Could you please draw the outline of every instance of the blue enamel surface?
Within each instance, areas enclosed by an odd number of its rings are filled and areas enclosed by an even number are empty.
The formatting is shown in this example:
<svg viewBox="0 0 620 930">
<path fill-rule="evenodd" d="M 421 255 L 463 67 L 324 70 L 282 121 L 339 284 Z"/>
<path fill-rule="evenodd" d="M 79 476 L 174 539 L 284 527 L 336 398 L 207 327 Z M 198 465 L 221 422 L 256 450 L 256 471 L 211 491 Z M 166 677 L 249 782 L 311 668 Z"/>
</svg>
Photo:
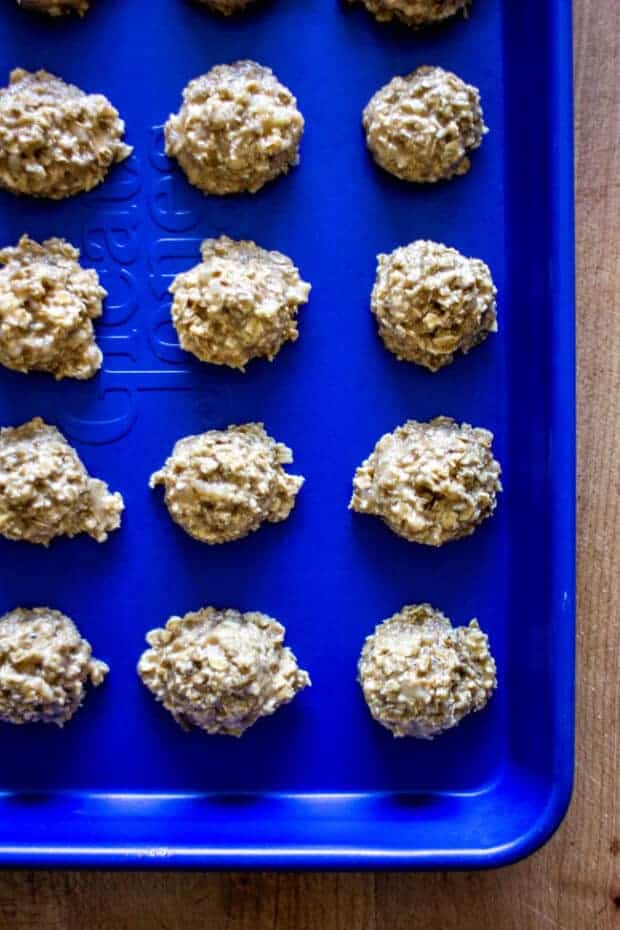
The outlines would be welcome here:
<svg viewBox="0 0 620 930">
<path fill-rule="evenodd" d="M 110 295 L 98 333 L 105 355 L 105 372 L 88 384 L 0 372 L 0 423 L 7 426 L 41 414 L 68 434 L 91 471 L 123 493 L 127 507 L 122 527 L 104 546 L 82 539 L 56 541 L 48 551 L 0 540 L 0 614 L 17 605 L 51 604 L 73 617 L 112 672 L 66 729 L 0 727 L 0 864 L 235 867 L 470 867 L 499 865 L 531 852 L 554 831 L 567 805 L 572 781 L 574 638 L 574 345 L 570 5 L 560 0 L 475 0 L 470 18 L 422 34 L 375 23 L 365 11 L 324 0 L 273 0 L 234 20 L 221 20 L 182 0 L 95 0 L 84 21 L 45 22 L 5 3 L 0 13 L 0 60 L 3 84 L 11 67 L 46 68 L 90 91 L 104 91 L 121 112 L 136 154 L 93 193 L 60 203 L 31 202 L 0 193 L 0 241 L 63 235 L 83 249 L 83 263 L 96 267 Z M 146 631 L 178 613 L 208 604 L 266 611 L 286 623 L 289 642 L 314 685 L 239 740 L 182 733 L 142 686 L 134 672 Z M 506 484 L 496 515 L 470 538 L 435 551 L 399 540 L 377 521 L 347 512 L 352 473 L 380 435 L 410 417 L 422 419 L 441 413 L 493 429 Z M 243 56 L 268 64 L 296 95 L 307 122 L 299 167 L 255 196 L 204 198 L 163 155 L 161 127 L 190 77 Z M 429 600 L 460 624 L 477 615 L 498 660 L 499 690 L 488 708 L 432 744 L 394 739 L 369 718 L 354 677 L 363 637 L 403 604 Z M 300 340 L 284 349 L 274 363 L 254 362 L 245 376 L 195 362 L 179 350 L 169 323 L 167 287 L 172 275 L 196 262 L 201 238 L 226 232 L 290 254 L 314 290 L 301 316 Z M 296 470 L 308 479 L 290 519 L 228 546 L 205 548 L 176 529 L 147 479 L 182 435 L 247 420 L 263 420 L 272 435 L 294 448 Z M 368 305 L 377 254 L 420 237 L 440 240 L 489 262 L 499 289 L 499 334 L 436 376 L 392 359 L 376 336 Z M 373 92 L 393 76 L 422 64 L 440 64 L 480 87 L 489 133 L 465 177 L 423 189 L 404 184 L 376 170 L 365 150 L 359 113 Z"/>
</svg>

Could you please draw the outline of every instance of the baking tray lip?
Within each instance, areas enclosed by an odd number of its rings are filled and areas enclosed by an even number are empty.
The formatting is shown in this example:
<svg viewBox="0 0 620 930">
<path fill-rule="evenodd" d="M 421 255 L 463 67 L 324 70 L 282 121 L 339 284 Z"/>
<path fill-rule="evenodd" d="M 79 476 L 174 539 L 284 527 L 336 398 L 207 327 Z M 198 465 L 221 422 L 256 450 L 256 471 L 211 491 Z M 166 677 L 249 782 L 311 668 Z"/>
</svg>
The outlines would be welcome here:
<svg viewBox="0 0 620 930">
<path fill-rule="evenodd" d="M 572 58 L 572 10 L 563 0 L 549 0 L 552 43 L 550 48 L 549 127 L 551 162 L 551 272 L 554 278 L 555 307 L 562 311 L 554 314 L 550 428 L 553 450 L 553 479 L 550 483 L 552 523 L 550 579 L 550 625 L 558 667 L 571 673 L 553 675 L 553 717 L 555 734 L 552 777 L 546 803 L 528 830 L 503 845 L 490 848 L 431 849 L 328 844 L 313 843 L 276 846 L 245 844 L 241 846 L 134 844 L 113 843 L 28 845 L 0 844 L 0 867 L 148 869 L 202 869 L 413 870 L 495 868 L 509 865 L 533 853 L 550 839 L 561 823 L 568 808 L 572 791 L 574 763 L 575 569 L 575 451 L 576 447 L 575 354 L 574 220 Z"/>
</svg>

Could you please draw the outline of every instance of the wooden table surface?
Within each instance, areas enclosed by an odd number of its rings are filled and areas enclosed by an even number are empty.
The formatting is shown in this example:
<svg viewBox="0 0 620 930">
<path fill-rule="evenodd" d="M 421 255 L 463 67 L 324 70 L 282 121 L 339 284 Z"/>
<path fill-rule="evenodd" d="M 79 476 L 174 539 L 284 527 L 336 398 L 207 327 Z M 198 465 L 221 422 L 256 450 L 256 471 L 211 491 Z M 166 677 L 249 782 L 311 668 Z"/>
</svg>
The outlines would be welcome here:
<svg viewBox="0 0 620 930">
<path fill-rule="evenodd" d="M 609 930 L 620 927 L 620 823 L 618 817 L 620 694 L 620 417 L 620 0 L 575 0 L 579 435 L 579 629 L 577 760 L 575 794 L 567 819 L 549 845 L 528 860 L 503 870 L 483 873 L 387 874 L 213 874 L 0 872 L 0 930 L 272 930 L 469 930 Z"/>
</svg>

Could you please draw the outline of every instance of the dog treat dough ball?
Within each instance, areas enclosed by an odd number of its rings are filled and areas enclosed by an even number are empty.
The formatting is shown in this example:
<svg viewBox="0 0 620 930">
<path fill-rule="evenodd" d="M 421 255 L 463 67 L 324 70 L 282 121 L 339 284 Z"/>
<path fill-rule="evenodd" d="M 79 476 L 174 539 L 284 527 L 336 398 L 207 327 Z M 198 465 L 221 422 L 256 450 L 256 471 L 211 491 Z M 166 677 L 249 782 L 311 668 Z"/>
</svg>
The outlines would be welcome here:
<svg viewBox="0 0 620 930">
<path fill-rule="evenodd" d="M 31 609 L 16 608 L 0 618 L 0 720 L 7 723 L 20 724 L 43 722 L 61 726 L 73 717 L 85 698 L 85 687 L 88 681 L 97 686 L 101 684 L 109 670 L 105 663 L 92 658 L 91 646 L 80 634 L 73 622 L 59 611 L 46 607 Z"/>
<path fill-rule="evenodd" d="M 89 0 L 17 0 L 18 4 L 26 10 L 42 13 L 55 17 L 61 16 L 72 13 L 76 13 L 82 17 L 87 11 L 89 7 Z"/>
<path fill-rule="evenodd" d="M 407 75 L 395 77 L 372 97 L 363 113 L 363 122 L 368 146 L 375 160 L 383 169 L 401 179 L 412 182 L 434 182 L 467 173 L 470 166 L 468 152 L 478 148 L 487 129 L 484 124 L 478 89 L 466 84 L 454 74 L 437 67 L 423 66 Z"/>
<path fill-rule="evenodd" d="M 170 618 L 165 627 L 149 632 L 146 638 L 151 648 L 144 652 L 138 664 L 138 673 L 146 686 L 173 716 L 183 729 L 197 727 L 211 734 L 240 736 L 261 717 L 269 715 L 293 699 L 296 693 L 310 684 L 309 674 L 299 668 L 294 654 L 283 643 L 285 629 L 281 624 L 259 612 L 240 613 L 236 610 L 208 607 L 184 616 Z"/>
<path fill-rule="evenodd" d="M 210 544 L 224 543 L 240 539 L 259 528 L 263 522 L 281 522 L 289 516 L 304 479 L 285 472 L 281 465 L 292 462 L 292 450 L 268 436 L 261 423 L 247 423 L 187 437 L 178 441 L 162 469 L 150 476 L 150 488 L 163 484 L 165 489 L 165 501 L 172 519 L 195 539 Z"/>
<path fill-rule="evenodd" d="M 442 21 L 467 8 L 470 0 L 361 0 L 367 10 L 373 14 L 378 21 L 389 21 L 393 19 L 397 19 L 406 25 L 415 28 Z M 350 0 L 350 2 L 360 2 L 360 0 Z"/>
<path fill-rule="evenodd" d="M 46 546 L 56 537 L 66 535 L 72 537 L 83 532 L 101 543 L 106 540 L 109 532 L 119 527 L 123 501 L 119 493 L 110 493 L 106 482 L 91 478 L 77 454 L 57 429 L 37 417 L 20 427 L 0 429 L 0 535 L 12 540 L 29 542 Z"/>
<path fill-rule="evenodd" d="M 197 0 L 198 3 L 206 7 L 213 12 L 218 13 L 224 16 L 229 16 L 243 11 L 255 1 L 253 0 Z"/>
<path fill-rule="evenodd" d="M 467 352 L 486 338 L 489 333 L 497 331 L 496 312 L 496 291 L 489 268 L 480 260 L 466 258 L 456 250 L 434 242 L 420 240 L 378 257 L 378 270 L 371 301 L 372 310 L 377 320 L 380 335 L 386 347 L 400 359 L 417 363 L 434 372 L 452 362 L 456 352 Z"/>
<path fill-rule="evenodd" d="M 493 434 L 485 429 L 473 428 L 467 423 L 459 424 L 449 417 L 438 417 L 428 422 L 409 421 L 380 438 L 371 454 L 355 472 L 350 508 L 361 513 L 379 516 L 396 534 L 410 541 L 435 546 L 470 535 L 482 521 L 493 514 L 496 506 L 496 495 L 502 489 L 499 478 L 501 470 L 492 453 Z"/>
<path fill-rule="evenodd" d="M 289 258 L 277 251 L 266 251 L 251 241 L 234 241 L 223 235 L 218 239 L 206 239 L 201 246 L 202 262 L 174 279 L 170 289 L 174 296 L 171 313 L 181 346 L 203 361 L 243 370 L 250 359 L 262 357 L 272 360 L 286 341 L 298 339 L 297 316 L 299 306 L 308 300 L 310 285 L 300 279 L 298 270 Z"/>
<path fill-rule="evenodd" d="M 102 354 L 96 344 L 92 320 L 102 315 L 102 301 L 107 292 L 100 286 L 97 272 L 78 265 L 79 251 L 62 238 L 49 239 L 40 244 L 24 235 L 16 246 L 0 250 L 0 364 L 19 372 L 38 371 L 52 373 L 56 379 L 69 378 L 86 379 L 91 377 L 101 368 Z"/>
<path fill-rule="evenodd" d="M 14 194 L 60 199 L 94 188 L 101 183 L 112 166 L 128 157 L 133 149 L 123 142 L 124 124 L 118 113 L 104 95 L 87 93 L 42 69 L 33 74 L 19 68 L 11 73 L 9 86 L 0 90 L 0 186 Z"/>
<path fill-rule="evenodd" d="M 487 703 L 496 687 L 496 666 L 489 649 L 487 636 L 481 631 L 476 620 L 463 627 L 453 627 L 449 619 L 429 604 L 404 606 L 401 611 L 377 626 L 373 634 L 366 639 L 358 665 L 358 679 L 373 718 L 397 737 L 405 736 L 430 739 L 455 726 L 469 713 L 481 710 Z"/>
<path fill-rule="evenodd" d="M 206 193 L 221 195 L 248 191 L 253 193 L 297 163 L 299 146 L 304 126 L 303 118 L 290 91 L 278 81 L 271 70 L 252 61 L 244 60 L 228 65 L 219 65 L 189 83 L 183 93 L 183 104 L 178 114 L 170 116 L 165 128 L 166 155 L 176 158 L 191 183 Z"/>
</svg>

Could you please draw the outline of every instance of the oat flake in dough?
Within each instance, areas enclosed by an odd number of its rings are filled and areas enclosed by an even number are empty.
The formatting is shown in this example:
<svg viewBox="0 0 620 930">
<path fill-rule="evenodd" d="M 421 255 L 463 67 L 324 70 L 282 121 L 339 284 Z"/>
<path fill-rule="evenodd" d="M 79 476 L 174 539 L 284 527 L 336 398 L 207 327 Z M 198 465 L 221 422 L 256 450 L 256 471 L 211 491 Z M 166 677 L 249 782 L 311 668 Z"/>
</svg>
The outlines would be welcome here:
<svg viewBox="0 0 620 930">
<path fill-rule="evenodd" d="M 112 166 L 128 157 L 133 149 L 123 142 L 124 124 L 113 105 L 102 94 L 87 94 L 80 89 L 43 70 L 32 73 L 17 68 L 10 74 L 10 86 L 0 89 L 0 186 L 13 193 L 55 199 L 62 199 L 93 188 L 101 183 Z"/>
<path fill-rule="evenodd" d="M 102 354 L 96 344 L 92 320 L 102 315 L 102 301 L 107 292 L 100 286 L 97 271 L 82 268 L 78 263 L 79 251 L 63 239 L 48 239 L 40 244 L 24 234 L 16 246 L 0 249 L 0 364 L 19 372 L 38 371 L 50 373 L 57 379 L 69 378 L 86 379 L 91 377 L 101 368 Z"/>
<path fill-rule="evenodd" d="M 370 455 L 355 472 L 350 508 L 361 513 L 379 516 L 395 533 L 412 542 L 436 546 L 471 535 L 481 522 L 492 515 L 496 507 L 496 495 L 502 488 L 499 478 L 501 470 L 492 453 L 493 434 L 486 429 L 472 428 L 468 423 L 458 424 L 449 417 L 438 417 L 428 422 L 409 421 L 381 438 Z"/>
<path fill-rule="evenodd" d="M 303 118 L 290 91 L 278 81 L 270 69 L 247 59 L 228 65 L 219 65 L 189 83 L 183 92 L 183 103 L 178 114 L 170 116 L 165 127 L 166 155 L 176 158 L 191 183 L 206 193 L 220 195 L 248 191 L 253 193 L 297 163 L 299 146 L 304 126 Z"/>
<path fill-rule="evenodd" d="M 415 28 L 443 21 L 461 11 L 466 11 L 471 0 L 350 0 L 350 2 L 362 2 L 366 9 L 373 14 L 378 21 L 389 21 L 395 18 L 408 26 Z"/>
<path fill-rule="evenodd" d="M 195 0 L 201 5 L 206 7 L 213 12 L 218 13 L 224 16 L 230 16 L 243 11 L 255 2 L 255 0 Z"/>
<path fill-rule="evenodd" d="M 371 298 L 371 308 L 377 320 L 380 335 L 386 347 L 400 359 L 414 362 L 434 372 L 452 362 L 456 352 L 467 352 L 486 338 L 489 333 L 497 331 L 496 312 L 496 291 L 488 265 L 479 260 L 466 258 L 456 250 L 435 242 L 421 240 L 396 249 L 388 255 L 379 254 L 377 275 Z"/>
<path fill-rule="evenodd" d="M 296 496 L 304 481 L 302 477 L 286 473 L 281 465 L 292 462 L 292 450 L 268 436 L 260 422 L 231 426 L 226 430 L 213 430 L 179 440 L 162 468 L 151 476 L 150 488 L 164 484 L 166 505 L 173 520 L 195 539 L 210 544 L 224 543 L 239 539 L 258 529 L 263 522 L 279 522 L 286 519 L 294 506 Z"/>
<path fill-rule="evenodd" d="M 12 540 L 29 542 L 46 546 L 56 537 L 66 535 L 72 537 L 83 532 L 101 543 L 106 540 L 109 532 L 119 527 L 123 504 L 122 495 L 110 492 L 105 482 L 90 477 L 78 455 L 56 428 L 47 424 L 40 418 L 36 418 L 18 427 L 0 429 L 0 535 Z"/>
<path fill-rule="evenodd" d="M 480 146 L 484 134 L 488 131 L 484 124 L 478 89 L 465 83 L 456 75 L 439 67 L 422 66 L 407 75 L 395 77 L 372 97 L 363 112 L 363 123 L 368 147 L 375 161 L 385 170 L 403 180 L 420 183 L 437 181 L 466 173 L 470 167 L 468 153 Z"/>
<path fill-rule="evenodd" d="M 0 720 L 10 724 L 53 723 L 61 727 L 76 713 L 84 699 L 86 686 L 89 681 L 96 686 L 101 684 L 110 669 L 105 663 L 92 658 L 91 646 L 80 634 L 73 622 L 59 611 L 45 606 L 31 609 L 17 608 L 0 617 Z"/>
<path fill-rule="evenodd" d="M 138 673 L 144 683 L 184 729 L 196 727 L 209 733 L 239 736 L 261 717 L 272 714 L 281 706 L 291 701 L 298 691 L 310 685 L 309 675 L 299 668 L 294 654 L 283 643 L 285 628 L 275 620 L 259 612 L 241 613 L 233 609 L 222 610 L 209 607 L 183 616 L 170 618 L 163 629 L 152 630 L 146 637 L 151 648 L 143 653 L 138 665 Z"/>
<path fill-rule="evenodd" d="M 76 13 L 82 17 L 87 11 L 89 7 L 89 0 L 17 0 L 18 4 L 26 10 L 42 13 L 55 17 L 61 16 L 72 13 Z"/>
<path fill-rule="evenodd" d="M 286 341 L 294 341 L 298 338 L 297 317 L 299 306 L 308 300 L 310 285 L 301 280 L 297 269 L 290 259 L 279 252 L 265 250 L 250 241 L 234 241 L 226 236 L 204 241 L 201 246 L 202 262 L 174 279 L 170 289 L 174 296 L 171 310 L 172 318 L 182 348 L 208 363 L 228 366 L 243 371 L 247 362 L 254 358 L 263 357 L 272 360 Z"/>
<path fill-rule="evenodd" d="M 496 687 L 496 666 L 489 649 L 487 636 L 481 631 L 476 620 L 463 627 L 453 627 L 448 618 L 429 604 L 404 606 L 401 611 L 377 626 L 373 634 L 366 639 L 358 665 L 358 679 L 373 718 L 397 737 L 412 737 L 430 739 L 455 726 L 469 713 L 481 710 L 487 703 Z"/>
</svg>

